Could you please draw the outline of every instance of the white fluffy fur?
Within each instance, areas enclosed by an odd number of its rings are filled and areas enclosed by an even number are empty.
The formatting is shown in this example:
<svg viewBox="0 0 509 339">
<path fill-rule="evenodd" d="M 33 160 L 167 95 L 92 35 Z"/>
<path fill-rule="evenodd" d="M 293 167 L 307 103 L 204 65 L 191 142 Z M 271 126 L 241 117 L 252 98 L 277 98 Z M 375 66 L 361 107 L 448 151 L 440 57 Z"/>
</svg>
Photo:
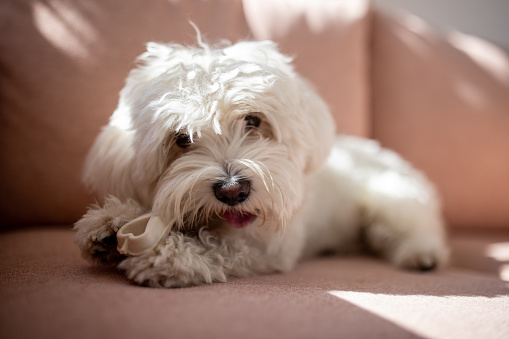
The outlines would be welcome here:
<svg viewBox="0 0 509 339">
<path fill-rule="evenodd" d="M 325 104 L 308 83 L 296 74 L 289 58 L 279 53 L 273 42 L 242 42 L 220 49 L 149 43 L 147 50 L 139 59 L 140 65 L 131 72 L 121 93 L 118 107 L 91 150 L 85 166 L 84 180 L 93 189 L 105 197 L 104 205 L 92 207 L 76 225 L 78 243 L 84 256 L 91 261 L 118 265 L 133 282 L 146 285 L 170 287 L 224 281 L 229 277 L 291 270 L 299 260 L 326 250 L 343 251 L 355 250 L 364 245 L 399 267 L 429 269 L 444 262 L 447 255 L 438 200 L 433 188 L 422 175 L 394 153 L 380 148 L 376 142 L 349 137 L 335 137 L 333 120 Z M 126 258 L 116 251 L 115 233 L 122 225 L 140 215 L 149 212 L 159 216 L 172 227 L 171 233 L 151 253 Z M 232 176 L 250 179 L 252 192 L 246 200 L 232 207 L 216 199 L 212 186 L 215 182 Z M 219 217 L 226 209 L 257 215 L 253 223 L 243 228 L 234 228 Z M 180 149 L 175 141 L 178 133 L 188 133 L 193 143 L 187 150 Z M 262 119 L 258 129 L 248 128 L 244 119 L 249 114 Z"/>
</svg>

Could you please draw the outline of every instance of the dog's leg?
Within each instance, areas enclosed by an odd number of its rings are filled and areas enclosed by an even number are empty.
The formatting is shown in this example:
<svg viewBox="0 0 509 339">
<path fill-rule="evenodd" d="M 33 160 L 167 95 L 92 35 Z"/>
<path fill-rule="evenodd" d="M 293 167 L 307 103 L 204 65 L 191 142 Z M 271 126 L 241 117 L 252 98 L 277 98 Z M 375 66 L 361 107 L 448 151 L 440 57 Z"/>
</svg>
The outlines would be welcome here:
<svg viewBox="0 0 509 339">
<path fill-rule="evenodd" d="M 239 277 L 248 276 L 253 274 L 271 272 L 276 270 L 267 259 L 263 247 L 251 240 L 237 237 L 218 237 L 202 229 L 198 237 L 192 237 L 180 232 L 173 232 L 157 247 L 151 252 L 138 256 L 128 257 L 117 266 L 125 271 L 127 278 L 140 285 L 156 287 L 183 287 L 215 282 L 224 282 L 231 276 Z"/>
<path fill-rule="evenodd" d="M 448 252 L 445 243 L 445 236 L 437 198 L 432 187 L 417 172 L 412 175 L 406 175 L 395 173 L 383 174 L 372 177 L 366 191 L 367 200 L 364 207 L 366 214 L 364 233 L 369 247 L 385 257 L 396 266 L 424 271 L 433 269 L 446 261 Z"/>
<path fill-rule="evenodd" d="M 124 203 L 114 197 L 108 197 L 102 207 L 96 205 L 88 210 L 86 214 L 75 224 L 74 228 L 77 232 L 75 237 L 75 241 L 81 250 L 82 256 L 90 262 L 102 264 L 117 264 L 126 257 L 122 255 L 117 251 L 117 246 L 116 233 L 121 226 L 144 213 L 144 209 L 132 199 Z"/>
</svg>

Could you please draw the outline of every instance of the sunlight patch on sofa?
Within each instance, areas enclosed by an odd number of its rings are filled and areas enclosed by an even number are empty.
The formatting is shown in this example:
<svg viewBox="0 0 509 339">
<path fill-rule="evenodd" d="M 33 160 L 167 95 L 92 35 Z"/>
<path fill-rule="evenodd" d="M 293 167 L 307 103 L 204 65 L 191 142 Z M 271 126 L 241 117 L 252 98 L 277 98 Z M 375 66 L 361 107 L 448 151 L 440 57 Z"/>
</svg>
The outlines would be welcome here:
<svg viewBox="0 0 509 339">
<path fill-rule="evenodd" d="M 481 67 L 490 74 L 493 78 L 498 79 L 502 84 L 509 85 L 509 59 L 504 51 L 500 48 L 482 39 L 469 35 L 458 32 L 449 32 L 449 41 L 453 46 L 467 55 L 480 67 Z"/>
<path fill-rule="evenodd" d="M 428 338 L 444 338 L 454 336 L 453 330 L 460 321 L 464 329 L 463 333 L 470 333 L 469 338 L 480 338 L 493 332 L 494 328 L 490 328 L 490 317 L 496 314 L 507 319 L 504 299 L 508 301 L 506 296 L 489 297 L 479 296 L 451 296 L 415 295 L 393 295 L 376 293 L 332 290 L 327 293 L 336 297 L 349 302 L 405 329 Z M 450 315 L 444 318 L 444 314 Z"/>
<path fill-rule="evenodd" d="M 42 2 L 34 2 L 32 10 L 33 20 L 35 26 L 43 37 L 56 48 L 68 56 L 83 61 L 88 60 L 92 56 L 93 51 L 90 47 L 90 43 L 99 39 L 98 32 L 78 9 L 72 7 L 72 4 L 53 3 L 49 4 Z"/>
<path fill-rule="evenodd" d="M 471 105 L 481 111 L 487 107 L 487 101 L 486 96 L 478 85 L 462 80 L 457 82 L 456 87 L 456 91 L 459 97 L 467 103 Z"/>
</svg>

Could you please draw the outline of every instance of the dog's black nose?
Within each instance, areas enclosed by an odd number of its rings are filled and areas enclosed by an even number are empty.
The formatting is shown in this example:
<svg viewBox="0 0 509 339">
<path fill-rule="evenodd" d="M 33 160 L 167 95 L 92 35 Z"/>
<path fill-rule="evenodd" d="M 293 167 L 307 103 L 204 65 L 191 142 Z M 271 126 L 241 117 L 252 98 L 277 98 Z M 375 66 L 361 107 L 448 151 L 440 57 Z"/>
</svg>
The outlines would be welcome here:
<svg viewBox="0 0 509 339">
<path fill-rule="evenodd" d="M 231 179 L 219 182 L 214 184 L 213 188 L 216 198 L 220 201 L 231 206 L 238 204 L 246 200 L 250 193 L 251 188 L 251 184 L 249 180 L 243 179 Z"/>
</svg>

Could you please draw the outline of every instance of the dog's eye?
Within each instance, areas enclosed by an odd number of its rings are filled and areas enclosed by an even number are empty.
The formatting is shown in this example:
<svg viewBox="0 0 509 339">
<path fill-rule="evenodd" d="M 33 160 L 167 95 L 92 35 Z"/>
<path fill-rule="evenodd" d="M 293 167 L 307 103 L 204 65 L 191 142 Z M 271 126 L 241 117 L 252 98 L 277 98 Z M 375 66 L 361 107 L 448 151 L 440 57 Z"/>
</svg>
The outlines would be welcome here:
<svg viewBox="0 0 509 339">
<path fill-rule="evenodd" d="M 186 148 L 191 145 L 191 139 L 189 135 L 187 134 L 181 133 L 176 136 L 176 145 L 181 148 Z"/>
<path fill-rule="evenodd" d="M 248 115 L 243 119 L 246 121 L 246 125 L 247 129 L 257 128 L 259 127 L 261 123 L 261 119 L 258 117 L 254 115 Z"/>
</svg>

